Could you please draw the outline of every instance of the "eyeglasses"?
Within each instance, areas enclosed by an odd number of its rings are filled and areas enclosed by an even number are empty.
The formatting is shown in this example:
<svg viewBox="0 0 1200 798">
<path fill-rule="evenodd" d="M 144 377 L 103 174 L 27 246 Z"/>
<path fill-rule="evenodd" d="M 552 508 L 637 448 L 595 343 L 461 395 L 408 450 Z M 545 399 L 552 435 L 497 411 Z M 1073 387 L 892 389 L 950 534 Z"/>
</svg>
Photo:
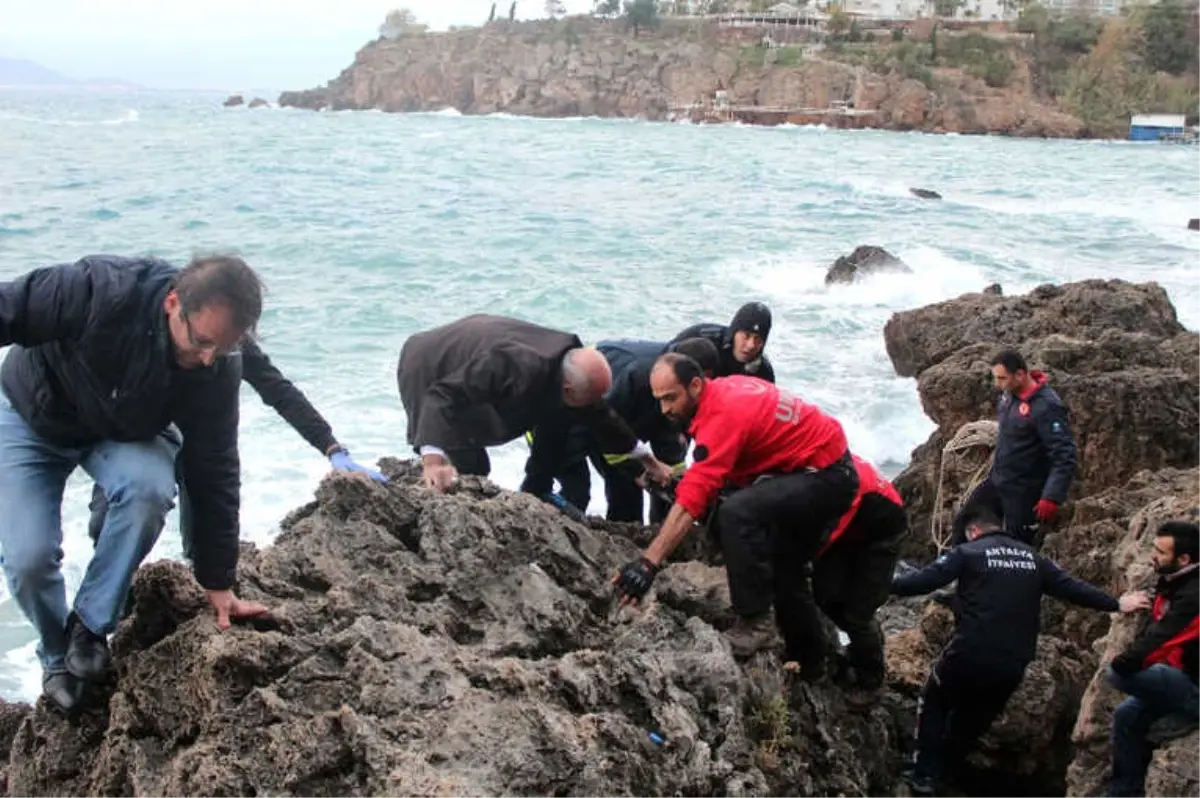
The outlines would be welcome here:
<svg viewBox="0 0 1200 798">
<path fill-rule="evenodd" d="M 180 317 L 184 323 L 189 345 L 192 349 L 210 352 L 217 356 L 231 354 L 239 350 L 241 338 L 226 346 L 221 346 L 215 342 L 198 339 L 190 321 L 189 315 L 181 310 Z"/>
</svg>

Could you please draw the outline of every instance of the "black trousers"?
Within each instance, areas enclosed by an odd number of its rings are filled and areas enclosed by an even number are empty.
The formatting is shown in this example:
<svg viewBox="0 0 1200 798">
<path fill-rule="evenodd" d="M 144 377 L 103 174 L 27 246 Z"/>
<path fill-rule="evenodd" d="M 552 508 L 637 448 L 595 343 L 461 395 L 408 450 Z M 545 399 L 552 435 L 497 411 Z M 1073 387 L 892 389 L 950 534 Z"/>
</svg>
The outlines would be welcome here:
<svg viewBox="0 0 1200 798">
<path fill-rule="evenodd" d="M 826 641 L 805 569 L 842 514 L 851 506 L 859 482 L 849 453 L 826 469 L 765 477 L 724 499 L 713 519 L 725 560 L 733 608 L 739 617 L 750 619 L 766 613 L 774 605 L 777 623 L 790 650 L 801 663 L 821 658 Z"/>
<path fill-rule="evenodd" d="M 966 541 L 966 514 L 969 509 L 981 506 L 990 510 L 1001 519 L 1006 533 L 1027 543 L 1034 543 L 1039 528 L 1034 508 L 1041 497 L 1041 488 L 1006 488 L 1002 491 L 996 487 L 989 475 L 971 494 L 953 521 L 951 545 L 957 545 Z"/>
<path fill-rule="evenodd" d="M 849 638 L 847 653 L 849 664 L 854 668 L 859 686 L 871 690 L 882 685 L 885 674 L 884 638 L 876 618 L 876 611 L 887 601 L 902 539 L 908 530 L 908 519 L 904 508 L 873 492 L 864 496 L 853 520 L 841 538 L 826 551 L 814 565 L 813 590 L 817 605 Z"/>
<path fill-rule="evenodd" d="M 960 763 L 1003 710 L 1009 698 L 1020 684 L 1024 674 L 1025 665 L 1001 665 L 993 662 L 968 660 L 964 657 L 943 654 L 933 666 L 924 686 L 918 703 L 916 736 L 917 748 L 914 766 L 915 776 L 940 779 L 948 768 Z"/>
<path fill-rule="evenodd" d="M 646 491 L 634 481 L 643 471 L 640 463 L 630 464 L 634 467 L 610 464 L 599 450 L 593 446 L 588 458 L 604 480 L 607 508 L 606 517 L 607 521 L 642 523 L 645 511 L 644 498 Z M 686 442 L 676 433 L 665 433 L 649 441 L 655 457 L 664 463 L 673 466 L 684 462 L 687 450 Z M 671 503 L 655 495 L 650 495 L 649 520 L 650 524 L 661 523 L 670 509 Z"/>
</svg>

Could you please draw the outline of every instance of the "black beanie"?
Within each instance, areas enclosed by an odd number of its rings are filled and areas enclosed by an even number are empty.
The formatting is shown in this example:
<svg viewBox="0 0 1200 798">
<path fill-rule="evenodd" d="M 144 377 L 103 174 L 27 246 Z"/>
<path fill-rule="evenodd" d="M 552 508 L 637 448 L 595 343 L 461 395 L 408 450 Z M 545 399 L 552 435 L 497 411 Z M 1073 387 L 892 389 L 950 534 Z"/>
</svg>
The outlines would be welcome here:
<svg viewBox="0 0 1200 798">
<path fill-rule="evenodd" d="M 760 302 L 751 302 L 742 306 L 735 314 L 730 326 L 731 333 L 742 331 L 754 332 L 760 334 L 765 342 L 769 335 L 772 322 L 771 312 L 767 306 Z"/>
</svg>

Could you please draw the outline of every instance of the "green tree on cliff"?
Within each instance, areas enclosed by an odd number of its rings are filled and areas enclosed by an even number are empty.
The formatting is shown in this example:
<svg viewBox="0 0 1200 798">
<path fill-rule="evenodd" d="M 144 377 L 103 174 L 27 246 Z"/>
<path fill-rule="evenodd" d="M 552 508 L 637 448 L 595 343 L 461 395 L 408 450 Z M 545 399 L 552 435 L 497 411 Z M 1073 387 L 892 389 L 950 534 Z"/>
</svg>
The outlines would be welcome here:
<svg viewBox="0 0 1200 798">
<path fill-rule="evenodd" d="M 625 0 L 624 6 L 625 14 L 628 24 L 632 26 L 635 38 L 641 29 L 657 27 L 660 21 L 658 0 Z"/>
<path fill-rule="evenodd" d="M 409 8 L 398 8 L 388 12 L 384 22 L 379 28 L 379 35 L 384 38 L 391 39 L 396 39 L 406 35 L 422 34 L 428 27 L 417 22 L 415 14 Z"/>
<path fill-rule="evenodd" d="M 621 0 L 594 0 L 593 9 L 593 13 L 598 16 L 613 18 L 621 14 Z"/>
<path fill-rule="evenodd" d="M 1180 74 L 1196 62 L 1197 48 L 1189 35 L 1188 13 L 1178 0 L 1161 0 L 1156 3 L 1137 7 L 1130 18 L 1140 27 L 1142 36 L 1141 54 L 1148 67 L 1156 71 Z"/>
</svg>

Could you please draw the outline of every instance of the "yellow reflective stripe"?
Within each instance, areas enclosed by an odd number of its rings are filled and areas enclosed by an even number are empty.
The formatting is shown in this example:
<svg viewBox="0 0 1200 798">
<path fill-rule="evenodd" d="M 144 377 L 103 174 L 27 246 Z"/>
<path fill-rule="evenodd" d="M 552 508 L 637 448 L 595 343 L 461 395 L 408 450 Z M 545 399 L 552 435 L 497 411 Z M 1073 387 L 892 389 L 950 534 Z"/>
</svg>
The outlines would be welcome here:
<svg viewBox="0 0 1200 798">
<path fill-rule="evenodd" d="M 682 462 L 670 465 L 673 475 L 677 476 L 681 475 L 686 471 L 687 467 L 686 462 Z"/>
<path fill-rule="evenodd" d="M 617 465 L 633 458 L 628 454 L 604 454 L 604 459 L 608 465 Z"/>
<path fill-rule="evenodd" d="M 528 445 L 533 446 L 534 436 L 532 431 L 526 431 L 524 435 L 526 441 Z"/>
</svg>

